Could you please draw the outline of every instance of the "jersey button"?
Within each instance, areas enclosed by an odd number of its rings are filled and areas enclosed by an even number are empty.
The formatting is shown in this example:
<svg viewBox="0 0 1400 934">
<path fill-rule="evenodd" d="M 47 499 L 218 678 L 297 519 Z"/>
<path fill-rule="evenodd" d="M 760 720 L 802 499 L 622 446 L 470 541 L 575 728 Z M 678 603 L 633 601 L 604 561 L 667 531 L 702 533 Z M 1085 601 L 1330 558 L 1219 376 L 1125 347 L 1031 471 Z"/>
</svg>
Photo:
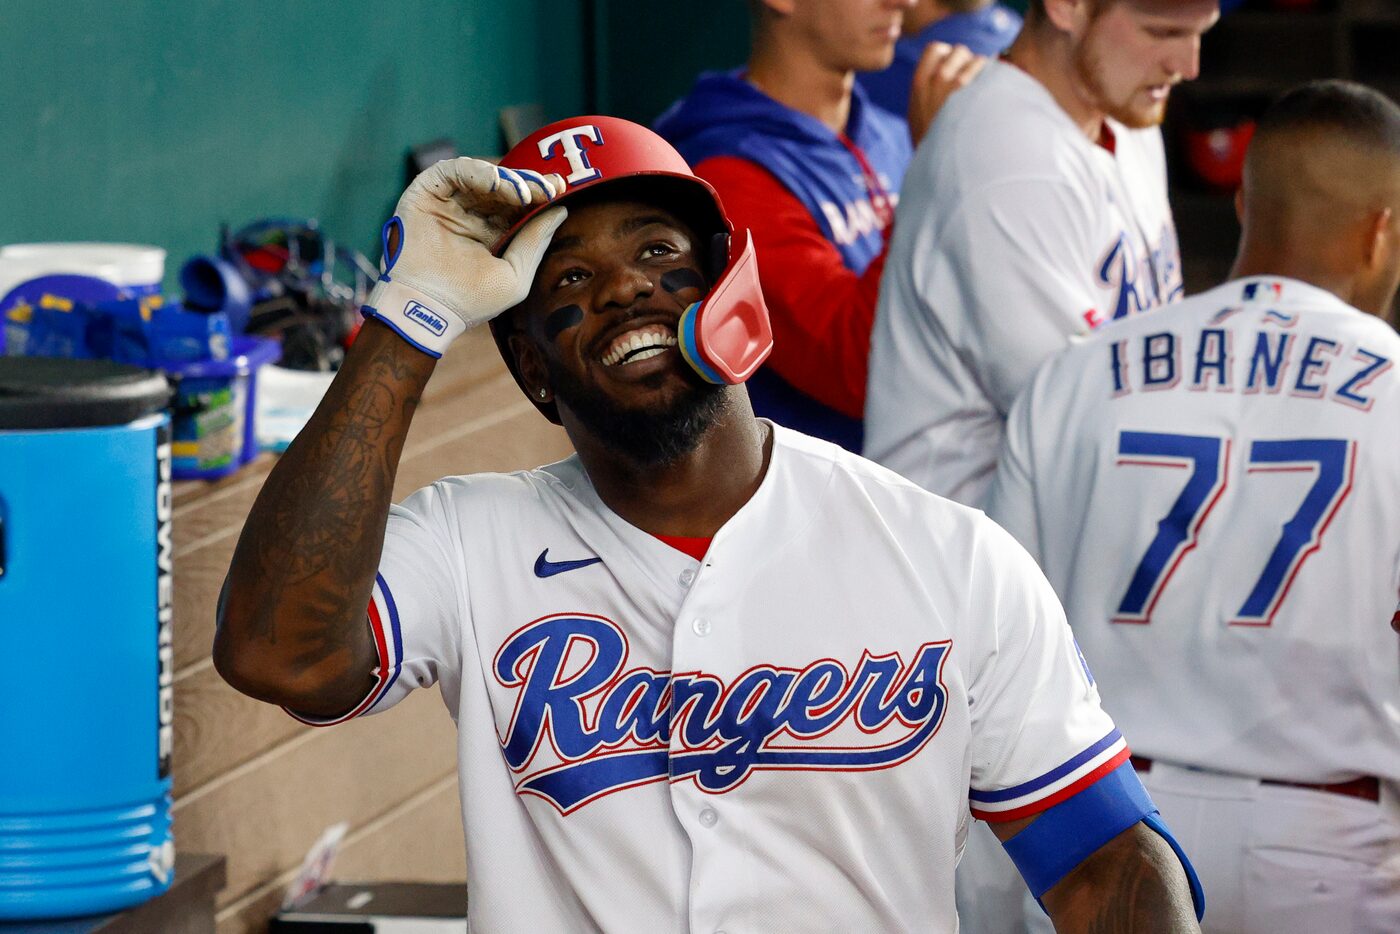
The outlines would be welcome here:
<svg viewBox="0 0 1400 934">
<path fill-rule="evenodd" d="M 706 618 L 695 618 L 692 623 L 692 629 L 697 636 L 704 637 L 711 633 L 712 625 Z"/>
<path fill-rule="evenodd" d="M 718 820 L 718 815 L 716 811 L 707 807 L 699 812 L 698 818 L 701 825 L 707 828 L 714 827 Z"/>
<path fill-rule="evenodd" d="M 695 570 L 688 568 L 681 572 L 678 579 L 681 586 L 688 587 L 693 583 L 695 576 Z"/>
</svg>

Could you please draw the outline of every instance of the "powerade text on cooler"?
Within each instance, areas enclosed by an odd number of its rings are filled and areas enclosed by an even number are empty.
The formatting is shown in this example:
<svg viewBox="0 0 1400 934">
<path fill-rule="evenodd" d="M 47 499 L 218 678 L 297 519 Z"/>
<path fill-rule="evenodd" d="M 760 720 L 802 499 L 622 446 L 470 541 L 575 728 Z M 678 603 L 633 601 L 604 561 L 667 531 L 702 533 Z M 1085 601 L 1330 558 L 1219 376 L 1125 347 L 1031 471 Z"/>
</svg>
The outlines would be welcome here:
<svg viewBox="0 0 1400 934">
<path fill-rule="evenodd" d="M 166 380 L 149 371 L 98 361 L 0 357 L 0 648 L 8 659 L 41 676 L 45 683 L 8 694 L 0 728 L 5 767 L 0 768 L 0 920 L 50 918 L 113 912 L 139 903 L 169 888 L 174 865 L 170 821 L 170 758 L 173 739 L 171 460 Z"/>
</svg>

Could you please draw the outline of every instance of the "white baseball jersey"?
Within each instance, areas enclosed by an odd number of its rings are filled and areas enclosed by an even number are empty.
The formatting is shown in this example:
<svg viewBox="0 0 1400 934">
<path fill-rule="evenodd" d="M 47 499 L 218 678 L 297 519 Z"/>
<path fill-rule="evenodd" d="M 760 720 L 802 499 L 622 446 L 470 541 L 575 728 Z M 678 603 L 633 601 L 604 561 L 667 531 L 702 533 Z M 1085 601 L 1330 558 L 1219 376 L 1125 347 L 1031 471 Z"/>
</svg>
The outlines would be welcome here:
<svg viewBox="0 0 1400 934">
<path fill-rule="evenodd" d="M 754 497 L 719 531 L 701 562 L 626 523 L 602 503 L 576 457 L 527 473 L 452 478 L 418 492 L 392 511 L 371 613 L 383 654 L 380 684 L 361 708 L 382 711 L 414 688 L 438 682 L 457 724 L 473 927 L 489 931 L 954 931 L 953 873 L 967 812 L 1005 819 L 1029 815 L 1087 786 L 1126 757 L 1125 742 L 1101 708 L 1052 591 L 1023 549 L 979 512 L 948 503 L 833 445 L 776 427 L 770 467 Z"/>
<path fill-rule="evenodd" d="M 1179 298 L 1183 288 L 1176 235 L 1168 202 L 1162 141 L 1158 129 L 1134 131 L 1109 120 L 1114 152 L 1090 141 L 1040 83 L 1008 62 L 990 62 L 980 78 L 951 98 L 916 153 L 905 179 L 878 303 L 869 370 L 864 454 L 934 492 L 971 505 L 980 505 L 997 458 L 1006 411 L 1041 362 L 1095 326 Z"/>
<path fill-rule="evenodd" d="M 1400 781 L 1400 645 L 1391 627 L 1400 585 L 1400 387 L 1391 363 L 1400 357 L 1400 338 L 1385 322 L 1351 308 L 1331 294 L 1298 281 L 1258 277 L 1229 283 L 1153 315 L 1112 325 L 1045 365 L 1013 408 L 988 510 L 1036 556 L 1061 598 L 1110 711 L 1133 739 L 1134 751 L 1179 765 L 1290 782 L 1331 783 L 1366 775 Z"/>
</svg>

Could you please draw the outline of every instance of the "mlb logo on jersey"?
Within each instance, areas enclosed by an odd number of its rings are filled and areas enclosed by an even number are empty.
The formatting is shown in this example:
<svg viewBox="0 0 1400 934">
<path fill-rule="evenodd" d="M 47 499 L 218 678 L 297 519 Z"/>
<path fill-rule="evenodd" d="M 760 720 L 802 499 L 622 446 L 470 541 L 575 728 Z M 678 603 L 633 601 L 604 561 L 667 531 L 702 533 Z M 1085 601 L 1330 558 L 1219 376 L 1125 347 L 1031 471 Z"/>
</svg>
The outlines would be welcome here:
<svg viewBox="0 0 1400 934">
<path fill-rule="evenodd" d="M 567 613 L 534 621 L 507 638 L 492 663 L 496 683 L 515 696 L 510 720 L 499 740 L 507 763 L 516 775 L 516 792 L 544 798 L 565 814 L 611 792 L 657 781 L 693 780 L 703 791 L 724 794 L 760 770 L 859 771 L 892 767 L 916 755 L 939 729 L 947 707 L 947 693 L 940 676 L 952 644 L 946 641 L 920 645 L 907 663 L 896 652 L 877 656 L 867 650 L 851 669 L 833 658 L 814 661 L 800 669 L 760 664 L 727 681 L 703 672 L 675 673 L 642 666 L 627 667 L 630 644 L 621 628 L 605 617 Z"/>
<path fill-rule="evenodd" d="M 1251 282 L 1244 287 L 1243 297 L 1245 301 L 1268 300 L 1277 302 L 1283 299 L 1283 284 L 1279 282 Z"/>
</svg>

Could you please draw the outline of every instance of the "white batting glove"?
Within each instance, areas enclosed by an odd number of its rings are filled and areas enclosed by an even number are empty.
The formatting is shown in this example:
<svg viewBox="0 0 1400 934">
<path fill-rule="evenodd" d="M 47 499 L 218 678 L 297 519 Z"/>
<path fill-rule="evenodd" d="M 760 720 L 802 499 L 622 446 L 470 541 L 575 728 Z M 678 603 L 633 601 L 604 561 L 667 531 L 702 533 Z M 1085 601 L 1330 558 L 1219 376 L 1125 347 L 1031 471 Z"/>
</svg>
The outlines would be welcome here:
<svg viewBox="0 0 1400 934">
<path fill-rule="evenodd" d="M 527 296 L 536 270 L 553 235 L 566 216 L 564 207 L 545 210 L 520 229 L 501 258 L 494 257 L 489 249 L 531 205 L 557 197 L 566 188 L 562 177 L 500 167 L 482 160 L 462 157 L 437 163 L 418 175 L 401 196 L 394 216 L 385 226 L 383 271 L 362 312 L 383 321 L 419 350 L 438 358 L 456 336 L 518 304 Z"/>
</svg>

